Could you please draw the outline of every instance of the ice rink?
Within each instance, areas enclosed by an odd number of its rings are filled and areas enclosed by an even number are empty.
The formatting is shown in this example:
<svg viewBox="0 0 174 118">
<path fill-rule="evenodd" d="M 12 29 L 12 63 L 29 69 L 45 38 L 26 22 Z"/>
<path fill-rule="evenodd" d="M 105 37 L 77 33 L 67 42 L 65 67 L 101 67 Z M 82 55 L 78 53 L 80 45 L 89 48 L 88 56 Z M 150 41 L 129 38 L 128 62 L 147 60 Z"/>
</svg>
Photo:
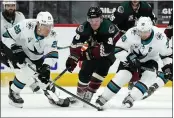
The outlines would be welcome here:
<svg viewBox="0 0 174 118">
<path fill-rule="evenodd" d="M 113 99 L 106 104 L 105 109 L 104 111 L 97 111 L 96 109 L 89 107 L 90 108 L 85 108 L 78 106 L 71 105 L 70 107 L 66 108 L 61 108 L 57 106 L 54 106 L 50 105 L 46 97 L 42 94 L 33 94 L 30 90 L 29 88 L 26 88 L 22 91 L 21 96 L 24 100 L 25 101 L 24 106 L 23 108 L 16 108 L 12 106 L 9 105 L 8 100 L 8 88 L 3 88 L 2 86 L 1 91 L 1 117 L 172 117 L 172 88 L 169 88 L 165 87 L 156 92 L 153 96 L 149 97 L 148 99 L 135 102 L 133 107 L 130 109 L 123 108 L 121 103 L 124 98 L 127 94 L 128 92 L 127 88 L 125 88 L 121 89 L 119 93 L 113 97 Z M 99 95 L 103 92 L 103 88 L 100 88 L 97 94 L 93 97 L 92 102 L 93 103 L 94 103 L 98 95 Z M 74 93 L 75 93 L 76 88 L 70 87 L 66 87 L 66 89 Z M 60 96 L 64 98 L 68 95 L 61 91 L 60 92 Z"/>
</svg>

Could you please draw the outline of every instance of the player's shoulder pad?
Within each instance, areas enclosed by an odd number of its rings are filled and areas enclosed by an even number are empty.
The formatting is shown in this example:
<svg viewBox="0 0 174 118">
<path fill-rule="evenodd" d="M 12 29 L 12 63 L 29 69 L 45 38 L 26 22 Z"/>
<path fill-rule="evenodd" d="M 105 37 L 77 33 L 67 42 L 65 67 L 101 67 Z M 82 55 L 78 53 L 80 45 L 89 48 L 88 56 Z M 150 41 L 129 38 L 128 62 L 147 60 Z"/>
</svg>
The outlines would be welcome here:
<svg viewBox="0 0 174 118">
<path fill-rule="evenodd" d="M 19 11 L 14 12 L 16 13 L 16 15 L 25 19 L 25 17 L 23 13 Z"/>
<path fill-rule="evenodd" d="M 76 32 L 78 34 L 82 35 L 86 33 L 88 33 L 89 27 L 89 22 L 85 21 L 85 22 L 77 27 Z"/>
<path fill-rule="evenodd" d="M 110 20 L 103 18 L 103 22 L 101 24 L 100 28 L 100 32 L 106 34 L 116 34 L 114 33 L 118 32 L 118 30 L 115 25 L 116 24 L 113 24 Z"/>
</svg>

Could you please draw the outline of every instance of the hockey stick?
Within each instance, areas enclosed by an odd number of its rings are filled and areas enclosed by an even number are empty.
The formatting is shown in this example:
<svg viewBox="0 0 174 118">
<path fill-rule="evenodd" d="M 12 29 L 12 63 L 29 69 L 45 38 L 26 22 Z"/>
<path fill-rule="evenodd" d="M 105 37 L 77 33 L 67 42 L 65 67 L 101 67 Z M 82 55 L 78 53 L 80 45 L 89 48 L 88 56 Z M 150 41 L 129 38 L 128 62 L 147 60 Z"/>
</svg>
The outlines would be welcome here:
<svg viewBox="0 0 174 118">
<path fill-rule="evenodd" d="M 68 69 L 67 67 L 66 69 L 57 76 L 51 83 L 50 85 L 49 83 L 49 86 L 53 86 L 53 83 L 55 86 L 56 87 L 68 94 L 72 96 L 85 103 L 89 105 L 94 108 L 95 108 L 99 111 L 103 110 L 102 109 L 90 103 L 79 97 L 74 94 L 59 86 L 55 84 L 54 82 L 58 80 Z M 30 68 L 34 71 L 36 70 L 29 64 L 27 64 L 29 68 Z M 49 94 L 49 93 L 48 92 L 48 94 Z M 51 96 L 50 95 L 50 97 L 51 97 Z"/>
<path fill-rule="evenodd" d="M 45 95 L 49 100 L 50 103 L 53 104 L 60 106 L 64 104 L 61 104 L 61 100 L 56 93 L 52 91 L 52 94 L 53 92 L 55 96 L 56 95 L 59 99 L 59 101 L 55 101 L 53 98 L 53 96 L 52 98 L 50 94 L 47 90 L 51 89 L 50 90 L 50 92 L 52 87 L 53 87 L 54 82 L 58 80 L 68 69 L 66 69 L 56 77 L 52 82 L 47 85 L 48 86 L 44 88 L 46 88 L 46 90 L 43 90 Z M 33 68 L 30 64 L 26 63 L 27 66 L 37 74 L 39 73 L 34 69 L 36 68 Z M 60 101 L 60 105 L 59 103 Z M 65 105 L 64 107 L 66 107 Z"/>
<path fill-rule="evenodd" d="M 56 87 L 68 94 L 83 102 L 96 109 L 99 111 L 102 111 L 103 109 L 94 105 L 95 104 L 91 104 L 91 103 L 86 101 L 78 96 L 70 92 L 63 88 L 58 85 L 55 84 Z"/>
<path fill-rule="evenodd" d="M 58 51 L 60 49 L 66 49 L 70 47 L 71 46 L 59 47 L 57 46 Z"/>
</svg>

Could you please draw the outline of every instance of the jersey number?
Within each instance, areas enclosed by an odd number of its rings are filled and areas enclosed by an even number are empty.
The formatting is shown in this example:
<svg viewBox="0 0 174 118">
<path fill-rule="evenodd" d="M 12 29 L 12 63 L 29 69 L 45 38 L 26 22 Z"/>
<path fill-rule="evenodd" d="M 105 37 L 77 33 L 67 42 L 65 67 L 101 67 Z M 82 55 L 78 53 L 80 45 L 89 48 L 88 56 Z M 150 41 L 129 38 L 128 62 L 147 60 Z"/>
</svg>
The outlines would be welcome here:
<svg viewBox="0 0 174 118">
<path fill-rule="evenodd" d="M 53 48 L 56 48 L 57 46 L 57 41 L 54 41 L 52 45 Z"/>
<path fill-rule="evenodd" d="M 19 34 L 21 32 L 20 25 L 16 25 L 14 28 L 16 34 Z"/>
</svg>

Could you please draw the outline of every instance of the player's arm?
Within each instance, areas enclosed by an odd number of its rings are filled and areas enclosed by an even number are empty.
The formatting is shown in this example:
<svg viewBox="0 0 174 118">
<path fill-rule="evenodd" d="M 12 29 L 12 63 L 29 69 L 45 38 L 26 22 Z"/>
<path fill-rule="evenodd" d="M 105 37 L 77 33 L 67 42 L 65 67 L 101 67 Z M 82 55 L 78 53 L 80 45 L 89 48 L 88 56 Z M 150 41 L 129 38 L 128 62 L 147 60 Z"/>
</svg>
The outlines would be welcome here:
<svg viewBox="0 0 174 118">
<path fill-rule="evenodd" d="M 21 45 L 17 45 L 16 43 L 17 41 L 19 42 L 21 38 L 21 34 L 23 29 L 23 24 L 25 23 L 21 22 L 15 25 L 11 28 L 7 29 L 7 31 L 3 34 L 2 38 L 2 42 L 10 49 L 12 50 L 13 54 L 13 61 L 16 63 L 23 64 L 25 60 L 25 54 L 23 50 Z"/>
<path fill-rule="evenodd" d="M 85 40 L 86 42 L 89 38 L 89 35 L 85 33 L 84 29 L 84 25 L 80 25 L 76 30 L 76 34 L 73 38 L 70 48 L 70 56 L 73 56 L 79 59 L 81 55 L 81 51 L 83 44 L 84 46 Z"/>
<path fill-rule="evenodd" d="M 121 30 L 123 28 L 120 27 L 120 23 L 121 24 L 125 21 L 126 17 L 125 13 L 124 12 L 124 8 L 121 4 L 121 6 L 119 6 L 115 12 L 111 15 L 110 19 L 118 28 L 119 29 Z"/>
<path fill-rule="evenodd" d="M 169 41 L 165 35 L 164 33 L 162 36 L 161 44 L 160 48 L 161 46 L 160 51 L 160 56 L 162 60 L 164 65 L 162 69 L 162 70 L 165 74 L 164 75 L 166 79 L 174 80 L 173 79 L 173 65 L 172 61 L 173 57 L 172 51 L 172 47 L 169 46 Z"/>
<path fill-rule="evenodd" d="M 16 44 L 14 43 L 18 40 L 20 40 L 21 33 L 23 28 L 22 22 L 19 23 L 15 25 L 11 28 L 7 29 L 5 33 L 3 34 L 2 35 L 2 41 L 7 47 L 11 49 L 11 45 Z"/>
<path fill-rule="evenodd" d="M 168 25 L 164 32 L 169 39 L 171 39 L 171 38 L 173 35 L 173 12 L 172 12 L 170 20 Z"/>
<path fill-rule="evenodd" d="M 153 23 L 153 25 L 155 25 L 157 20 L 157 18 L 154 13 L 152 7 L 151 8 L 150 4 L 148 4 L 149 6 L 150 7 L 146 9 L 148 9 L 147 16 L 149 16 L 151 19 Z"/>
<path fill-rule="evenodd" d="M 58 41 L 57 40 L 58 38 L 56 33 L 57 32 L 51 31 L 52 34 L 54 32 L 54 36 L 51 36 L 50 40 L 49 38 L 49 43 L 48 41 L 46 47 L 45 45 L 44 53 L 45 55 L 44 56 L 45 58 L 43 64 L 46 64 L 50 66 L 50 67 L 55 65 L 57 61 L 58 57 L 57 43 Z"/>
<path fill-rule="evenodd" d="M 131 41 L 130 43 L 131 38 L 130 40 L 131 36 L 130 34 L 132 34 L 130 32 L 132 31 L 129 30 L 123 35 L 122 36 L 117 42 L 115 46 L 115 55 L 117 59 L 120 59 L 118 60 L 125 62 L 123 61 L 127 61 L 126 57 L 130 54 L 128 52 L 131 46 Z"/>
</svg>

